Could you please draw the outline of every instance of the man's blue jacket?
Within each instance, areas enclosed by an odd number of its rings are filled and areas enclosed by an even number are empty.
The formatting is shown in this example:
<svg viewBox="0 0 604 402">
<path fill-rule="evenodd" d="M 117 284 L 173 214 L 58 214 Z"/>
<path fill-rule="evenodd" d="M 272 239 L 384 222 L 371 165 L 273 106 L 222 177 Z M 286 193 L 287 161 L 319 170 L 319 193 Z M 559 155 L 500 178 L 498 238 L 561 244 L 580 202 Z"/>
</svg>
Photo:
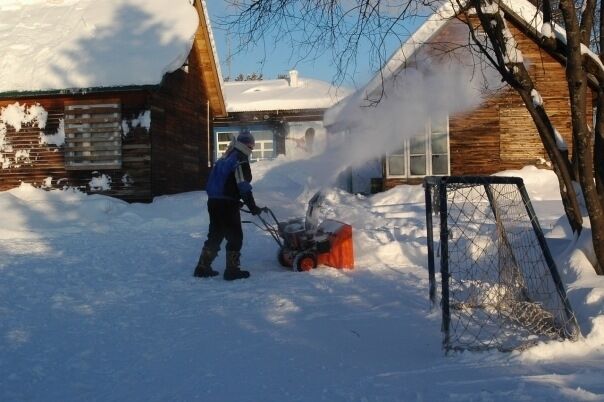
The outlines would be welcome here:
<svg viewBox="0 0 604 402">
<path fill-rule="evenodd" d="M 215 164 L 210 173 L 206 188 L 209 199 L 223 199 L 236 201 L 243 200 L 247 207 L 252 211 L 257 209 L 253 195 L 251 186 L 252 176 L 249 160 L 249 156 L 252 152 L 244 143 L 235 142 Z"/>
</svg>

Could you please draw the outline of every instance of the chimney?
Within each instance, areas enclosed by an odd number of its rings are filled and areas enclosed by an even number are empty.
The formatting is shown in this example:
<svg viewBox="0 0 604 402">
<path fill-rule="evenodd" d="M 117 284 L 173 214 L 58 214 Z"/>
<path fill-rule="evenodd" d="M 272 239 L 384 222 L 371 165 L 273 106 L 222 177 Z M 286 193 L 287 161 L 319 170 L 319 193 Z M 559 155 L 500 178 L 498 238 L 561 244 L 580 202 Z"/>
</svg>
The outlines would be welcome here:
<svg viewBox="0 0 604 402">
<path fill-rule="evenodd" d="M 297 87 L 299 86 L 298 77 L 298 71 L 296 70 L 290 70 L 289 73 L 289 83 L 290 87 Z"/>
</svg>

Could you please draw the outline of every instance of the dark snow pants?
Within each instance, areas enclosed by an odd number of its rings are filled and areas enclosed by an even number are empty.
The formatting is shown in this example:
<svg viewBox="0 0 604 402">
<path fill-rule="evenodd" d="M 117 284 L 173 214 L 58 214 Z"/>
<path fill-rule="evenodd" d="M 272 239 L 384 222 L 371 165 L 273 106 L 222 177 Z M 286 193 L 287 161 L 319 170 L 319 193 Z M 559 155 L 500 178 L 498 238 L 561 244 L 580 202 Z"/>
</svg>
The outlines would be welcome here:
<svg viewBox="0 0 604 402">
<path fill-rule="evenodd" d="M 239 202 L 234 200 L 210 198 L 207 204 L 210 221 L 207 239 L 204 244 L 204 247 L 216 252 L 220 249 L 220 245 L 223 239 L 227 240 L 225 248 L 228 251 L 240 252 L 242 247 L 243 235 L 240 215 Z"/>
</svg>

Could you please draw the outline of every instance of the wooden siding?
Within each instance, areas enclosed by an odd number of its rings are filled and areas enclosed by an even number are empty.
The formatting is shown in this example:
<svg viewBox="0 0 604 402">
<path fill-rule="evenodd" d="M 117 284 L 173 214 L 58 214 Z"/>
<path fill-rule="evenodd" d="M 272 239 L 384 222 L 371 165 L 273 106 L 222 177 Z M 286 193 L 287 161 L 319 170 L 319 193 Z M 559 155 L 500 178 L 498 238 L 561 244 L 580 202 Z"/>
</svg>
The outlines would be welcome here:
<svg viewBox="0 0 604 402">
<path fill-rule="evenodd" d="M 161 86 L 153 95 L 151 114 L 153 123 L 151 135 L 152 139 L 152 187 L 154 195 L 169 194 L 204 189 L 209 171 L 209 161 L 211 161 L 211 149 L 207 146 L 211 140 L 211 110 L 208 114 L 208 99 L 203 82 L 202 67 L 196 47 L 193 48 L 189 56 L 188 72 L 181 69 L 165 76 Z"/>
<path fill-rule="evenodd" d="M 61 120 L 65 118 L 65 104 L 74 100 L 92 102 L 96 100 L 116 98 L 120 99 L 122 119 L 134 119 L 143 111 L 148 109 L 147 99 L 148 95 L 144 90 L 139 92 L 94 94 L 67 96 L 38 96 L 34 98 L 7 99 L 0 101 L 0 108 L 17 103 L 28 106 L 39 104 L 48 112 L 46 127 L 42 129 L 30 124 L 23 126 L 18 133 L 11 125 L 7 127 L 6 142 L 11 145 L 12 151 L 5 150 L 3 154 L 13 159 L 18 151 L 28 153 L 30 158 L 24 158 L 7 168 L 0 168 L 0 190 L 6 190 L 19 186 L 22 181 L 41 187 L 47 177 L 52 177 L 52 188 L 63 188 L 67 186 L 90 192 L 89 184 L 94 176 L 104 174 L 111 178 L 111 189 L 101 193 L 132 201 L 148 201 L 151 196 L 150 165 L 150 138 L 147 130 L 140 128 L 135 129 L 122 139 L 122 167 L 118 169 L 109 169 L 69 170 L 65 168 L 65 147 L 40 143 L 40 132 L 50 135 L 57 132 Z"/>
<path fill-rule="evenodd" d="M 547 158 L 542 142 L 534 127 L 529 126 L 526 122 L 533 120 L 523 103 L 520 105 L 501 105 L 499 111 L 501 146 L 500 145 L 501 164 L 509 168 L 520 168 L 526 165 L 534 164 L 538 164 Z"/>
<path fill-rule="evenodd" d="M 474 111 L 450 117 L 449 129 L 450 157 L 450 171 L 452 175 L 465 175 L 470 174 L 483 175 L 494 173 L 501 162 L 499 129 L 500 131 L 499 108 L 498 103 L 490 100 Z"/>
</svg>

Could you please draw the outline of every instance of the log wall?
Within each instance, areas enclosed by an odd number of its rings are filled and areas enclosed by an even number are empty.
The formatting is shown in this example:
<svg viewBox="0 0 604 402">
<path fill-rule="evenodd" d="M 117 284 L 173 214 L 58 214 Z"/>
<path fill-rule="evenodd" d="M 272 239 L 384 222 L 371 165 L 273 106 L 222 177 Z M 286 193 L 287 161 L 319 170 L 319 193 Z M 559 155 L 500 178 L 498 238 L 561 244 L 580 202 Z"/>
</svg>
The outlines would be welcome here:
<svg viewBox="0 0 604 402">
<path fill-rule="evenodd" d="M 122 138 L 122 166 L 118 169 L 95 169 L 69 170 L 65 168 L 65 145 L 40 144 L 41 131 L 46 135 L 56 134 L 61 120 L 65 118 L 65 104 L 75 100 L 85 102 L 96 102 L 103 99 L 118 99 L 121 104 L 122 121 L 136 118 L 142 112 L 149 109 L 148 94 L 145 90 L 135 92 L 103 93 L 91 93 L 83 95 L 65 95 L 21 97 L 17 99 L 4 99 L 0 101 L 0 108 L 17 103 L 30 107 L 37 104 L 43 107 L 48 113 L 46 126 L 42 129 L 38 127 L 36 122 L 24 125 L 18 132 L 10 125 L 6 125 L 6 133 L 1 154 L 4 159 L 10 163 L 0 168 L 0 190 L 6 190 L 19 186 L 22 181 L 37 186 L 55 188 L 73 187 L 88 192 L 96 192 L 89 186 L 92 178 L 103 174 L 111 178 L 111 189 L 101 193 L 132 201 L 148 201 L 151 196 L 150 137 L 146 129 L 139 128 L 132 130 Z"/>
<path fill-rule="evenodd" d="M 151 113 L 153 123 L 152 130 L 152 189 L 154 195 L 169 194 L 203 189 L 207 180 L 211 150 L 208 145 L 211 140 L 211 111 L 208 113 L 208 97 L 205 93 L 201 71 L 202 67 L 197 48 L 194 46 L 189 56 L 187 71 L 181 69 L 165 76 L 160 89 L 153 94 Z"/>
</svg>

